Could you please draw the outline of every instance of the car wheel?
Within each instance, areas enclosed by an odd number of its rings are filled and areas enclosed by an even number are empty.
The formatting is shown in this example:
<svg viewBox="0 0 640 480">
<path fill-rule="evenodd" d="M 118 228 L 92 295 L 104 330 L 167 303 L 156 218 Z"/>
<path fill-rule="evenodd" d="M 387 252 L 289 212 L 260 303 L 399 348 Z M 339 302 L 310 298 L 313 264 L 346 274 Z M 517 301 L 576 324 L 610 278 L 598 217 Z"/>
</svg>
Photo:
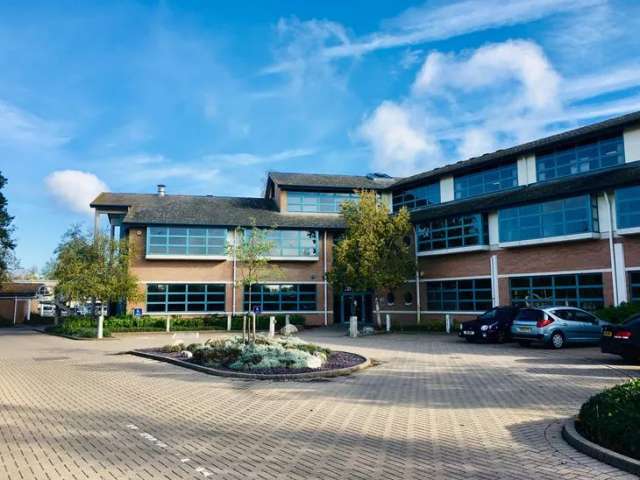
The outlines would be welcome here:
<svg viewBox="0 0 640 480">
<path fill-rule="evenodd" d="M 563 334 L 560 332 L 556 332 L 551 336 L 550 345 L 555 349 L 559 349 L 563 348 L 565 344 L 565 340 Z"/>
<path fill-rule="evenodd" d="M 529 347 L 531 345 L 531 341 L 525 340 L 518 341 L 518 343 L 521 347 Z"/>
</svg>

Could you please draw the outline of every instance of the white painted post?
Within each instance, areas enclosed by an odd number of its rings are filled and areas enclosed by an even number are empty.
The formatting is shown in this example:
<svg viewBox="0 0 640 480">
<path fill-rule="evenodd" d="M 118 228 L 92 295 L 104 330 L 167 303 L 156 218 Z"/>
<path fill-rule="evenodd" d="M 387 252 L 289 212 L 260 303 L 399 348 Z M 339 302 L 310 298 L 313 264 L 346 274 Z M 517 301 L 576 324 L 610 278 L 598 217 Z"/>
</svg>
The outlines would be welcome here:
<svg viewBox="0 0 640 480">
<path fill-rule="evenodd" d="M 254 340 L 256 339 L 256 322 L 257 324 L 256 313 L 254 312 L 252 312 L 252 324 L 250 330 L 252 330 L 252 332 Z"/>
<path fill-rule="evenodd" d="M 17 308 L 18 298 L 16 297 L 14 297 L 14 306 L 13 321 L 13 325 L 17 324 L 16 323 L 17 312 Z"/>
<path fill-rule="evenodd" d="M 103 336 L 104 316 L 102 313 L 99 316 L 98 321 L 97 338 L 102 340 Z"/>
<path fill-rule="evenodd" d="M 27 301 L 27 316 L 26 320 L 30 322 L 32 304 L 32 300 L 30 299 L 28 300 Z"/>
<path fill-rule="evenodd" d="M 350 337 L 357 337 L 358 335 L 358 326 L 357 328 L 358 317 L 356 316 L 351 316 L 350 318 L 350 322 L 349 333 Z"/>
<path fill-rule="evenodd" d="M 285 326 L 289 326 L 290 324 L 290 316 L 291 315 L 287 314 L 285 316 Z"/>
<path fill-rule="evenodd" d="M 232 316 L 233 315 L 229 314 L 227 316 L 227 331 L 230 331 L 232 326 Z"/>
<path fill-rule="evenodd" d="M 169 333 L 170 331 L 170 316 L 167 316 L 166 319 L 166 332 Z"/>
<path fill-rule="evenodd" d="M 390 332 L 391 328 L 391 325 L 390 314 L 386 314 L 385 321 L 386 319 L 386 331 L 389 332 Z"/>
<path fill-rule="evenodd" d="M 269 321 L 269 337 L 274 337 L 275 335 L 275 326 L 276 320 L 275 316 L 270 316 Z"/>
<path fill-rule="evenodd" d="M 446 332 L 447 334 L 451 333 L 451 314 L 447 313 L 445 316 Z"/>
</svg>

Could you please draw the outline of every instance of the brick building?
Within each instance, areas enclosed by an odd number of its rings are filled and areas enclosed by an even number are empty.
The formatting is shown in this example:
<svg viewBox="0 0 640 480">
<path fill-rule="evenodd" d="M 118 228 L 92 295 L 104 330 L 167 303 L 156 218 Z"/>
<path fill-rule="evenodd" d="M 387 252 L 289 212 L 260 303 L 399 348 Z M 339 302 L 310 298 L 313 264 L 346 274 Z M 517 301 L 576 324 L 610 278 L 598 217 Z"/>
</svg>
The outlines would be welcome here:
<svg viewBox="0 0 640 480">
<path fill-rule="evenodd" d="M 108 215 L 112 233 L 129 238 L 136 251 L 132 266 L 146 295 L 144 301 L 128 308 L 140 307 L 148 314 L 238 313 L 244 311 L 248 292 L 233 286 L 237 275 L 236 262 L 226 254 L 225 245 L 234 241 L 235 228 L 249 226 L 253 220 L 259 228 L 277 226 L 271 259 L 284 273 L 278 278 L 255 287 L 252 295 L 267 313 L 303 312 L 309 324 L 316 325 L 345 321 L 351 313 L 371 322 L 373 301 L 370 292 L 334 292 L 324 279 L 331 262 L 333 239 L 345 228 L 339 212 L 341 203 L 353 198 L 358 189 L 376 190 L 393 212 L 404 206 L 410 210 L 415 233 L 411 241 L 418 265 L 416 274 L 404 287 L 384 294 L 382 313 L 391 313 L 395 321 L 416 322 L 450 313 L 459 318 L 476 314 L 498 304 L 551 303 L 575 305 L 590 309 L 631 301 L 640 301 L 640 111 L 408 177 L 394 178 L 379 174 L 363 176 L 325 175 L 271 172 L 268 176 L 264 198 L 169 195 L 160 185 L 157 194 L 102 193 L 92 203 L 98 221 L 100 215 Z"/>
</svg>

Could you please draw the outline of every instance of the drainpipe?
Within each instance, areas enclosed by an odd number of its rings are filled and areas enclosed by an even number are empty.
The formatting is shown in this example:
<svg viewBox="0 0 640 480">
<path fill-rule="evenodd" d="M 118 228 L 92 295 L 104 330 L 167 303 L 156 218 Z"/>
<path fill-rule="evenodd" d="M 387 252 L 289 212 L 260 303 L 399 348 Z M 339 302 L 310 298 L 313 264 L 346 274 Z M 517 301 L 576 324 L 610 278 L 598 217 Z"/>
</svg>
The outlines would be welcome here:
<svg viewBox="0 0 640 480">
<path fill-rule="evenodd" d="M 416 286 L 416 306 L 417 324 L 421 324 L 421 312 L 420 289 L 420 285 L 419 262 L 417 248 L 417 231 L 414 225 L 414 248 L 416 267 L 416 274 L 415 278 Z"/>
<path fill-rule="evenodd" d="M 611 271 L 613 288 L 613 292 L 614 306 L 619 306 L 618 297 L 617 272 L 614 249 L 613 232 L 613 220 L 612 207 L 608 193 L 604 192 L 605 201 L 606 201 L 608 217 L 609 221 L 609 247 L 610 253 Z"/>
<path fill-rule="evenodd" d="M 237 229 L 234 229 L 233 234 L 233 257 L 232 280 L 232 315 L 236 315 L 236 284 L 237 280 L 236 263 L 237 236 Z"/>
<path fill-rule="evenodd" d="M 328 300 L 327 272 L 327 233 L 326 229 L 323 233 L 323 275 L 324 297 L 324 325 L 327 326 L 328 324 L 328 308 L 327 304 Z"/>
</svg>

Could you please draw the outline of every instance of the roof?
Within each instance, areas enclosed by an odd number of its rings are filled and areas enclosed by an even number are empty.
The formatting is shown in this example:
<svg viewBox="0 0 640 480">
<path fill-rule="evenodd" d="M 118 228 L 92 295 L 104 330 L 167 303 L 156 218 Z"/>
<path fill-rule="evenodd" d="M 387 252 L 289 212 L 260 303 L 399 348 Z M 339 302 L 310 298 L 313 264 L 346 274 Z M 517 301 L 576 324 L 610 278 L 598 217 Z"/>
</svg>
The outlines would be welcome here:
<svg viewBox="0 0 640 480">
<path fill-rule="evenodd" d="M 640 184 L 640 162 L 633 162 L 616 167 L 562 178 L 550 181 L 540 182 L 486 195 L 448 202 L 431 206 L 411 212 L 412 221 L 422 221 L 454 215 L 470 213 L 482 213 L 500 208 L 549 199 L 556 199 L 590 193 L 633 184 Z"/>
<path fill-rule="evenodd" d="M 397 180 L 382 174 L 372 174 L 364 176 L 346 175 L 312 174 L 301 173 L 269 172 L 268 176 L 270 180 L 280 187 L 285 189 L 289 188 L 323 190 L 355 190 L 359 189 L 380 190 L 387 188 Z"/>
<path fill-rule="evenodd" d="M 38 294 L 42 287 L 46 287 L 44 283 L 36 283 L 8 282 L 0 284 L 0 298 L 11 298 L 15 297 L 28 298 L 35 298 Z"/>
<path fill-rule="evenodd" d="M 411 176 L 400 179 L 393 183 L 392 188 L 409 186 L 431 179 L 435 181 L 438 177 L 449 174 L 466 172 L 485 167 L 489 164 L 499 165 L 501 162 L 512 161 L 518 156 L 529 154 L 541 149 L 565 143 L 579 141 L 595 134 L 604 134 L 616 131 L 623 127 L 640 121 L 640 110 L 600 122 L 564 132 L 505 149 L 475 157 Z"/>
<path fill-rule="evenodd" d="M 249 226 L 254 219 L 258 227 L 308 228 L 344 229 L 344 221 L 340 215 L 330 214 L 302 214 L 280 213 L 276 204 L 271 200 L 260 198 L 175 195 L 160 196 L 156 194 L 102 193 L 91 203 L 91 207 L 106 208 L 127 208 L 123 223 L 128 224 L 210 225 L 225 226 Z"/>
</svg>

